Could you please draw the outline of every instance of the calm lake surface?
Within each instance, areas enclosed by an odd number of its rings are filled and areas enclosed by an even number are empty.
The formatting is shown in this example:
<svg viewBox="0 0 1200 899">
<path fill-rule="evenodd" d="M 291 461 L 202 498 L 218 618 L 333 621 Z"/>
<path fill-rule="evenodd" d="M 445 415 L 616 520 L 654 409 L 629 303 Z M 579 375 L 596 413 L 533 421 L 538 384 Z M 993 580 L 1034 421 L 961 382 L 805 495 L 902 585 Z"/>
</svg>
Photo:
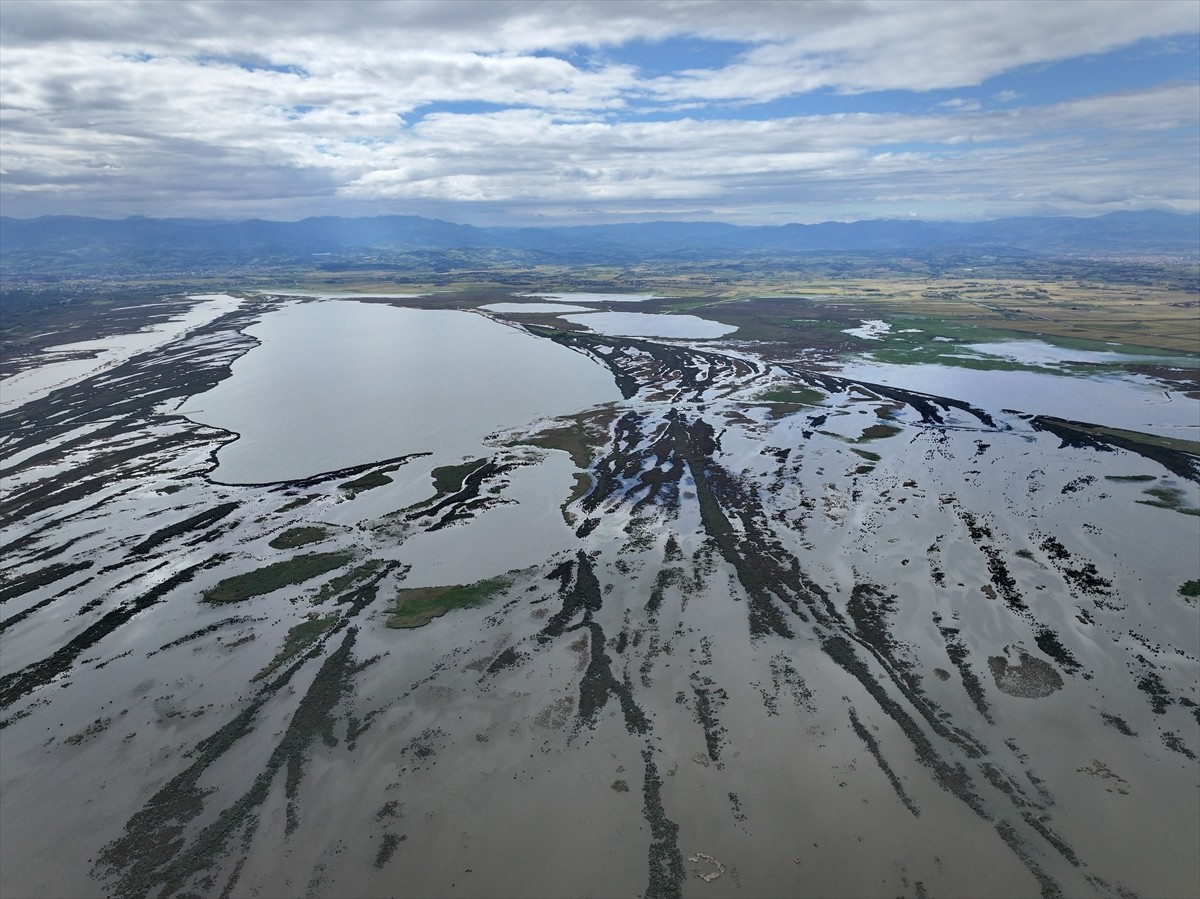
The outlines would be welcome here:
<svg viewBox="0 0 1200 899">
<path fill-rule="evenodd" d="M 583 325 L 598 333 L 611 336 L 633 336 L 687 339 L 707 339 L 720 337 L 737 331 L 736 327 L 686 314 L 676 315 L 645 313 L 593 312 L 558 316 L 567 321 Z"/>
<path fill-rule="evenodd" d="M 1145 377 L 1110 375 L 1084 377 L 1017 371 L 984 371 L 941 365 L 899 365 L 875 363 L 853 363 L 845 366 L 842 373 L 847 377 L 960 399 L 990 410 L 1009 408 L 1029 413 L 1042 414 L 1194 440 L 1200 437 L 1200 403 Z"/>
<path fill-rule="evenodd" d="M 608 371 L 582 355 L 469 312 L 404 309 L 344 301 L 299 303 L 269 314 L 246 331 L 262 342 L 233 364 L 231 376 L 211 390 L 188 399 L 178 411 L 196 421 L 234 431 L 241 438 L 219 450 L 215 480 L 227 483 L 268 483 L 419 452 L 434 452 L 436 464 L 449 464 L 465 456 L 486 453 L 480 444 L 487 434 L 621 399 Z"/>
</svg>

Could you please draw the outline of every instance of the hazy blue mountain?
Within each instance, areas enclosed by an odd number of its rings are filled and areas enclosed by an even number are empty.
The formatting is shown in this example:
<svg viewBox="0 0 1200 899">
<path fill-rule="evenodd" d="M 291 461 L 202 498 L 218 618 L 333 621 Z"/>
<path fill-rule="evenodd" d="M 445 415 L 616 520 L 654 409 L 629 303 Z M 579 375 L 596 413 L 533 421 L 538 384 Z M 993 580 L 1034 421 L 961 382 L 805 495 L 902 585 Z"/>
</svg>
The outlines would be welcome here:
<svg viewBox="0 0 1200 899">
<path fill-rule="evenodd" d="M 1092 218 L 1029 217 L 967 223 L 912 220 L 888 220 L 753 227 L 703 222 L 665 222 L 532 228 L 481 228 L 415 216 L 317 217 L 291 222 L 252 220 L 239 222 L 135 217 L 119 220 L 58 216 L 22 220 L 0 216 L 0 266 L 7 275 L 176 273 L 256 265 L 390 263 L 401 266 L 447 253 L 446 263 L 501 264 L 506 262 L 623 263 L 652 260 L 732 259 L 824 253 L 858 253 L 945 250 L 976 250 L 1017 255 L 1200 254 L 1200 216 L 1149 212 L 1120 212 Z"/>
</svg>

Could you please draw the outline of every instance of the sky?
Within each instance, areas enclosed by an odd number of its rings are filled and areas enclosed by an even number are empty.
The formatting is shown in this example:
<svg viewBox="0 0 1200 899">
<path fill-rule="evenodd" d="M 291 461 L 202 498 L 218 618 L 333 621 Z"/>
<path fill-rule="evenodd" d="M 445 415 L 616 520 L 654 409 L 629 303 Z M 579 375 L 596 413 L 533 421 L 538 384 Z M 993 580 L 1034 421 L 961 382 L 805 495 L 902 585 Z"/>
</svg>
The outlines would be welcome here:
<svg viewBox="0 0 1200 899">
<path fill-rule="evenodd" d="M 700 0 L 311 2 L 172 0 L 0 0 L 0 213 L 25 218 L 48 214 L 294 220 L 316 215 L 413 214 L 478 225 L 551 225 L 668 220 L 769 224 L 890 218 L 974 220 L 1020 215 L 1094 215 L 1121 210 L 1200 211 L 1200 0 L 977 0 L 973 2 Z"/>
</svg>

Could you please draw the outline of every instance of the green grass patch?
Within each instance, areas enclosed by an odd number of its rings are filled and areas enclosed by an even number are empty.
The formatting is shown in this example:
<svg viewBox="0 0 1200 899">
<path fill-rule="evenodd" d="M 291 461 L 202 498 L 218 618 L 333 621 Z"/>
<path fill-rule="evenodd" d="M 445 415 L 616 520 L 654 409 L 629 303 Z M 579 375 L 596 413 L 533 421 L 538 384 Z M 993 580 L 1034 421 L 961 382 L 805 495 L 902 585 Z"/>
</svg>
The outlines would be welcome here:
<svg viewBox="0 0 1200 899">
<path fill-rule="evenodd" d="M 1180 452 L 1195 456 L 1200 456 L 1200 441 L 1196 441 L 1110 427 L 1066 420 L 1047 416 L 1043 419 L 1052 422 L 1059 427 L 1064 427 L 1085 434 L 1103 438 L 1112 438 L 1138 444 Z M 1130 476 L 1131 479 L 1144 480 L 1149 476 Z M 1115 480 L 1121 476 L 1112 476 Z"/>
<path fill-rule="evenodd" d="M 868 451 L 855 448 L 851 448 L 851 451 L 857 455 L 872 462 L 876 462 L 880 461 L 882 457 L 879 454 Z"/>
<path fill-rule="evenodd" d="M 314 603 L 322 603 L 354 586 L 358 582 L 367 578 L 385 564 L 385 560 L 373 559 L 331 579 L 321 587 L 314 599 Z"/>
<path fill-rule="evenodd" d="M 312 617 L 289 629 L 283 646 L 271 662 L 251 678 L 252 683 L 270 675 L 285 663 L 302 652 L 327 632 L 337 620 L 337 615 L 326 617 Z"/>
<path fill-rule="evenodd" d="M 577 468 L 588 470 L 594 455 L 594 450 L 597 445 L 607 440 L 607 431 L 589 427 L 583 420 L 578 418 L 565 426 L 546 429 L 534 435 L 512 442 L 508 446 L 534 446 L 540 448 L 567 451 Z"/>
<path fill-rule="evenodd" d="M 458 492 L 462 489 L 465 481 L 472 473 L 487 463 L 487 459 L 476 459 L 456 465 L 435 468 L 431 473 L 436 494 L 434 501 Z"/>
<path fill-rule="evenodd" d="M 1185 493 L 1178 488 L 1170 487 L 1156 487 L 1144 490 L 1143 493 L 1152 496 L 1155 500 L 1138 500 L 1139 503 L 1157 508 L 1161 508 L 1179 512 L 1187 515 L 1200 516 L 1200 508 L 1187 507 L 1184 503 Z"/>
<path fill-rule="evenodd" d="M 390 484 L 393 480 L 381 471 L 372 471 L 358 478 L 338 485 L 340 489 L 348 491 L 354 494 Z"/>
<path fill-rule="evenodd" d="M 1200 580 L 1189 580 L 1179 587 L 1178 592 L 1182 596 L 1190 598 L 1200 597 Z"/>
<path fill-rule="evenodd" d="M 428 453 L 416 453 L 405 457 L 395 464 L 369 472 L 357 478 L 338 485 L 340 489 L 346 491 L 352 500 L 358 493 L 384 486 L 393 482 L 393 478 L 388 477 L 388 473 L 396 471 L 413 458 L 430 455 Z"/>
<path fill-rule="evenodd" d="M 767 410 L 772 420 L 777 420 L 785 417 L 803 412 L 805 407 L 792 403 L 767 403 L 761 406 Z"/>
<path fill-rule="evenodd" d="M 1157 477 L 1153 475 L 1130 475 L 1126 476 L 1118 475 L 1108 475 L 1104 479 L 1114 482 L 1124 483 L 1145 482 L 1155 481 Z"/>
<path fill-rule="evenodd" d="M 414 628 L 422 626 L 454 609 L 470 608 L 482 605 L 498 592 L 510 586 L 512 582 L 508 578 L 498 577 L 477 582 L 473 584 L 405 589 L 398 592 L 392 616 L 387 620 L 387 626 L 393 628 Z"/>
<path fill-rule="evenodd" d="M 267 594 L 284 587 L 299 584 L 347 564 L 354 557 L 352 552 L 330 552 L 298 555 L 290 559 L 268 565 L 256 570 L 224 579 L 202 595 L 201 601 L 214 604 L 225 604 Z"/>
<path fill-rule="evenodd" d="M 797 404 L 810 406 L 819 404 L 828 398 L 826 393 L 810 388 L 779 388 L 760 394 L 754 400 L 772 404 Z"/>
<path fill-rule="evenodd" d="M 303 526 L 288 529 L 271 540 L 268 545 L 276 549 L 292 549 L 323 540 L 330 534 L 325 528 L 314 526 Z"/>
<path fill-rule="evenodd" d="M 900 433 L 902 429 L 897 426 L 879 423 L 877 423 L 865 428 L 859 439 L 862 442 L 880 439 L 885 439 Z"/>
<path fill-rule="evenodd" d="M 574 476 L 573 486 L 569 496 L 562 505 L 563 508 L 583 498 L 589 491 L 592 484 L 591 476 L 578 471 Z"/>
</svg>

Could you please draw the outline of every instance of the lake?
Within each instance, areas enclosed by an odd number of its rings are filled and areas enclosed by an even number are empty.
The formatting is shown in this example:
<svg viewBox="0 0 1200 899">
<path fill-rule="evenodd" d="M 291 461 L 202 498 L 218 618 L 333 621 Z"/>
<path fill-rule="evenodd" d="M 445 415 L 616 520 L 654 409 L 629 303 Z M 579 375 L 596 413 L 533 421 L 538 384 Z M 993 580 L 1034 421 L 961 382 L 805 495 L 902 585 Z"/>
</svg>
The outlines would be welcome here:
<svg viewBox="0 0 1200 899">
<path fill-rule="evenodd" d="M 1024 412 L 1104 424 L 1115 427 L 1193 440 L 1200 438 L 1200 403 L 1145 377 L 1115 374 L 1086 377 L 1022 371 L 983 371 L 943 365 L 904 365 L 858 362 L 845 365 L 841 374 L 851 378 L 964 400 L 988 410 L 1008 408 Z"/>
<path fill-rule="evenodd" d="M 606 312 L 592 312 L 558 316 L 567 321 L 585 326 L 597 333 L 611 336 L 652 337 L 688 339 L 708 339 L 720 337 L 735 332 L 737 327 L 685 314 L 677 315 L 642 313 Z"/>
<path fill-rule="evenodd" d="M 419 452 L 433 452 L 439 465 L 467 456 L 488 454 L 481 442 L 491 433 L 574 412 L 621 398 L 608 371 L 583 355 L 470 312 L 405 309 L 343 300 L 294 304 L 268 314 L 246 331 L 261 342 L 233 364 L 231 376 L 209 391 L 190 398 L 177 410 L 191 419 L 238 433 L 240 438 L 220 449 L 214 479 L 226 483 L 270 483 Z"/>
</svg>

